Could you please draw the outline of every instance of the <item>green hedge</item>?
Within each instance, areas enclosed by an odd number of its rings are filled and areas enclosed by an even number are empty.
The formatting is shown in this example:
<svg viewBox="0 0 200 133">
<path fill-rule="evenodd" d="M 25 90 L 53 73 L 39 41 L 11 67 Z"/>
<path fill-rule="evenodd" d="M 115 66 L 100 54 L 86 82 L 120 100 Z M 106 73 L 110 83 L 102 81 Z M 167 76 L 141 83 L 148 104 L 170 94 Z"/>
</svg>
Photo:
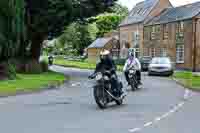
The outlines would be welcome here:
<svg viewBox="0 0 200 133">
<path fill-rule="evenodd" d="M 126 61 L 126 59 L 117 59 L 113 61 L 116 63 L 114 64 L 119 65 L 124 65 Z"/>
</svg>

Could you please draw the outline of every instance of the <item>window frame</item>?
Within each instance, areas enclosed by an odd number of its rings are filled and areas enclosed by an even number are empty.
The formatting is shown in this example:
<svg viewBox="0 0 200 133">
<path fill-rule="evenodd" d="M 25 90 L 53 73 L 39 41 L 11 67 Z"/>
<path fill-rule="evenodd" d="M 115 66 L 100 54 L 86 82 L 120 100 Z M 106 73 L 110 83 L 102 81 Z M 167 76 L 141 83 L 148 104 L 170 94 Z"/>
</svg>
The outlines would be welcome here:
<svg viewBox="0 0 200 133">
<path fill-rule="evenodd" d="M 153 57 L 151 58 L 156 57 L 156 48 L 151 48 L 150 47 L 149 52 L 150 57 Z M 152 53 L 153 53 L 153 54 L 152 55 Z"/>
<path fill-rule="evenodd" d="M 163 24 L 163 40 L 168 40 L 169 38 L 169 25 L 167 24 Z"/>
<path fill-rule="evenodd" d="M 138 58 L 140 57 L 140 48 L 135 48 L 135 54 L 136 58 Z M 136 52 L 137 54 L 138 52 L 138 57 L 137 56 Z"/>
<path fill-rule="evenodd" d="M 160 48 L 160 56 L 163 57 L 167 57 L 167 48 Z"/>
<path fill-rule="evenodd" d="M 176 63 L 180 64 L 184 64 L 185 62 L 185 46 L 183 45 L 176 45 Z M 180 55 L 184 56 L 182 57 L 180 57 Z M 181 53 L 182 54 L 180 54 L 180 53 Z"/>
<path fill-rule="evenodd" d="M 183 39 L 184 37 L 184 25 L 185 25 L 183 21 L 181 21 L 177 23 L 176 26 L 176 40 L 179 38 Z"/>
<path fill-rule="evenodd" d="M 134 47 L 139 46 L 140 36 L 138 31 L 136 32 L 132 32 L 132 42 L 133 46 L 136 46 Z"/>
<path fill-rule="evenodd" d="M 153 25 L 151 28 L 150 36 L 150 40 L 155 40 L 160 38 L 156 38 L 156 34 L 159 34 L 161 30 L 161 25 Z"/>
</svg>

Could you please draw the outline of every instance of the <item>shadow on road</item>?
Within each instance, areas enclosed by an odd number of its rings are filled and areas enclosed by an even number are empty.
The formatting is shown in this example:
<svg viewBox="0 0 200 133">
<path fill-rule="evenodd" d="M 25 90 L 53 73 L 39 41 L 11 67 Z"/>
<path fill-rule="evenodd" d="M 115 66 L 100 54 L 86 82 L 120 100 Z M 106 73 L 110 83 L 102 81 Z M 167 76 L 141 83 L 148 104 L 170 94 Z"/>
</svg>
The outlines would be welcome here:
<svg viewBox="0 0 200 133">
<path fill-rule="evenodd" d="M 51 102 L 39 104 L 25 104 L 25 106 L 32 107 L 47 107 L 61 105 L 68 105 L 73 103 L 67 101 L 63 101 L 61 102 Z"/>
</svg>

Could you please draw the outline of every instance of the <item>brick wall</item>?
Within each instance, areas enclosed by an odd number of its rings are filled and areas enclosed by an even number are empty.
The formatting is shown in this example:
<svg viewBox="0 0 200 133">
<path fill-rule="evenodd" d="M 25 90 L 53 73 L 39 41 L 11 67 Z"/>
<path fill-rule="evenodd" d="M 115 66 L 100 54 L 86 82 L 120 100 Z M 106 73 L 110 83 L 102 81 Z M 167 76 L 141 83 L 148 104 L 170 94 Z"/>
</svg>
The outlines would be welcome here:
<svg viewBox="0 0 200 133">
<path fill-rule="evenodd" d="M 139 43 L 139 48 L 142 49 L 143 47 L 143 24 L 131 24 L 133 25 L 129 25 L 122 27 L 120 27 L 120 48 L 123 48 L 124 42 L 128 42 L 129 43 L 131 48 L 135 47 L 134 46 L 133 39 L 133 33 L 136 32 L 134 33 L 138 32 L 139 34 L 139 41 L 138 45 Z M 140 53 L 142 53 L 141 51 Z"/>
<path fill-rule="evenodd" d="M 176 43 L 177 45 L 176 38 L 176 24 L 179 22 L 175 22 L 173 23 L 169 23 L 168 26 L 168 39 L 164 40 L 163 39 L 163 25 L 160 25 L 160 32 L 155 34 L 156 38 L 157 39 L 151 40 L 150 38 L 151 26 L 145 26 L 144 29 L 144 49 L 147 49 L 143 51 L 145 56 L 150 55 L 150 52 L 149 52 L 151 48 L 155 48 L 156 50 L 156 56 L 160 56 L 159 49 L 164 48 L 167 50 L 167 56 L 170 57 L 173 62 L 176 62 Z M 192 20 L 186 20 L 188 21 L 184 21 L 184 63 L 176 63 L 176 67 L 180 69 L 192 69 L 192 44 L 193 40 L 192 31 Z"/>
<path fill-rule="evenodd" d="M 200 71 L 200 16 L 199 14 L 199 18 L 197 22 L 196 35 L 196 67 L 197 71 Z"/>
</svg>

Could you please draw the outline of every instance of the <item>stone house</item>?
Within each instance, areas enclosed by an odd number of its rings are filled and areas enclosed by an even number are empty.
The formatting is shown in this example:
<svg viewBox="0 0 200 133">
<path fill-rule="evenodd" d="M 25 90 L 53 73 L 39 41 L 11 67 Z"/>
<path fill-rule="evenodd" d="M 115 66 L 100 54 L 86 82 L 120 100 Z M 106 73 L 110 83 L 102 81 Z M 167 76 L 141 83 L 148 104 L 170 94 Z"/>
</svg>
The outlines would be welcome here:
<svg viewBox="0 0 200 133">
<path fill-rule="evenodd" d="M 174 63 L 176 63 L 176 67 L 179 69 L 192 70 L 196 71 L 200 71 L 200 2 L 195 3 L 175 8 L 168 8 L 164 10 L 161 14 L 155 17 L 149 21 L 144 25 L 144 37 L 143 52 L 143 56 L 167 56 L 171 58 Z"/>
<path fill-rule="evenodd" d="M 114 58 L 118 58 L 119 54 L 120 47 L 119 46 L 119 42 L 118 38 L 114 37 L 102 37 L 104 38 L 99 38 L 94 41 L 91 45 L 89 45 L 87 49 L 88 59 L 91 62 L 95 62 L 99 60 L 99 55 L 101 50 L 105 49 L 110 51 L 113 57 Z"/>
<path fill-rule="evenodd" d="M 139 3 L 132 9 L 127 17 L 123 20 L 119 26 L 119 30 L 120 34 L 119 36 L 120 38 L 121 58 L 126 58 L 127 52 L 123 52 L 128 48 L 134 48 L 136 51 L 136 55 L 137 57 L 142 55 L 143 51 L 143 44 L 144 32 L 143 34 L 144 28 L 144 23 L 147 21 L 160 14 L 163 10 L 172 6 L 169 0 L 146 0 L 144 1 Z"/>
</svg>

